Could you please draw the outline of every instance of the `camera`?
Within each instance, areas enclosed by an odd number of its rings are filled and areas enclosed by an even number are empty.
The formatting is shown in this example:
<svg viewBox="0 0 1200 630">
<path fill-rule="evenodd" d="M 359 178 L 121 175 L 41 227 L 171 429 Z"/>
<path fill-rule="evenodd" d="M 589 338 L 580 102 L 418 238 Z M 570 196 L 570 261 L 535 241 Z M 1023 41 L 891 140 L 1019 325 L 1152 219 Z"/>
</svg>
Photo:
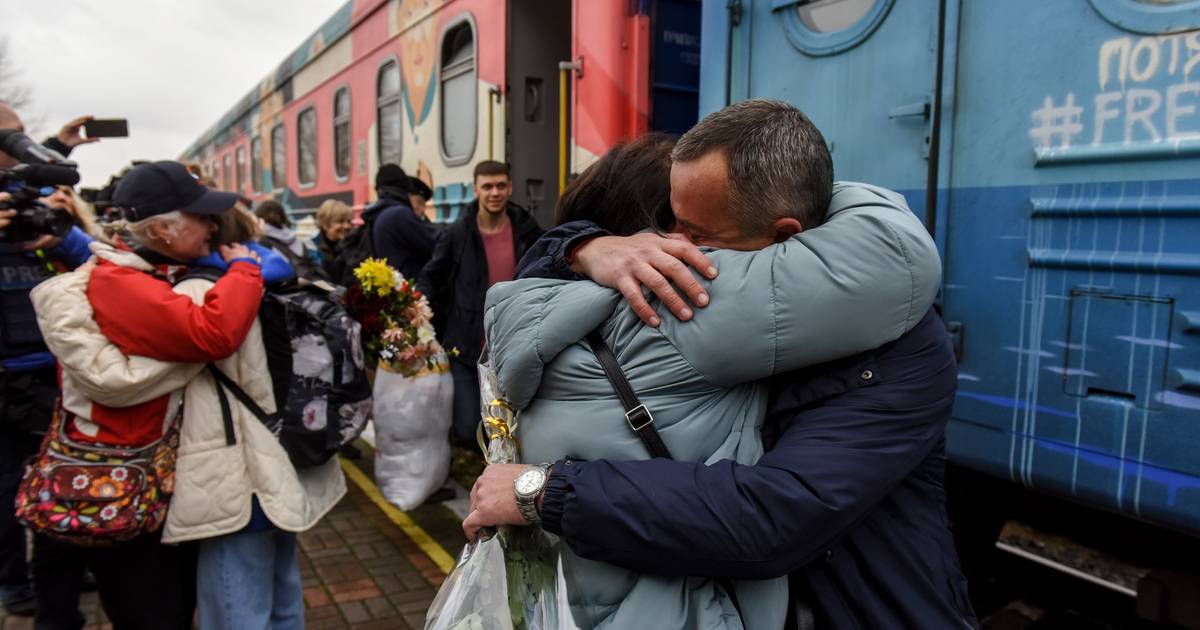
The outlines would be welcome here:
<svg viewBox="0 0 1200 630">
<path fill-rule="evenodd" d="M 19 242 L 34 240 L 43 235 L 65 236 L 74 224 L 74 220 L 69 214 L 46 207 L 37 200 L 53 193 L 53 187 L 59 185 L 75 185 L 80 180 L 75 165 L 56 152 L 36 144 L 25 135 L 13 130 L 0 130 L 0 150 L 25 163 L 10 169 L 0 169 L 0 192 L 10 193 L 11 199 L 0 205 L 0 210 L 16 210 L 17 214 L 0 234 L 0 241 Z"/>
</svg>

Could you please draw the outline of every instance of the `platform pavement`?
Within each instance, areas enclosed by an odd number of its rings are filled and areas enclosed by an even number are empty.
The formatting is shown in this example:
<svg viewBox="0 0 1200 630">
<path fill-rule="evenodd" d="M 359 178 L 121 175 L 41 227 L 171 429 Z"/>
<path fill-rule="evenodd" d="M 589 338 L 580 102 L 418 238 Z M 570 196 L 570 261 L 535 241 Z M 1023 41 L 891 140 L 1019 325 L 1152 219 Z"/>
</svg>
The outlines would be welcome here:
<svg viewBox="0 0 1200 630">
<path fill-rule="evenodd" d="M 372 452 L 369 445 L 358 442 L 365 455 L 359 460 L 343 460 L 343 467 L 348 466 L 347 495 L 317 526 L 299 536 L 301 571 L 306 609 L 306 630 L 351 628 L 356 630 L 422 628 L 427 609 L 450 564 L 465 543 L 459 524 L 461 519 L 445 503 L 427 504 L 406 513 L 381 508 L 376 502 L 382 500 L 372 481 Z M 94 592 L 83 595 L 79 604 L 87 620 L 86 630 L 111 630 Z M 33 630 L 33 619 L 7 616 L 0 610 L 0 630 Z M 458 487 L 459 501 L 449 503 L 461 512 L 462 487 Z"/>
</svg>

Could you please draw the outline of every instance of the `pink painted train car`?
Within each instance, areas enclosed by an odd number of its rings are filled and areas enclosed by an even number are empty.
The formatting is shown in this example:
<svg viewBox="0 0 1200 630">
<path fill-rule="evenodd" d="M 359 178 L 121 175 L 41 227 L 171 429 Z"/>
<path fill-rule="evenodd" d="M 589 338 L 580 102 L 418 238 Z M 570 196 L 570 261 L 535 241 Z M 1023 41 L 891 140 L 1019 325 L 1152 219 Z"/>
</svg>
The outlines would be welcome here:
<svg viewBox="0 0 1200 630">
<path fill-rule="evenodd" d="M 360 209 L 374 198 L 373 176 L 380 164 L 395 162 L 411 174 L 427 170 L 433 178 L 437 221 L 452 221 L 471 196 L 472 166 L 485 158 L 506 161 L 512 166 L 515 201 L 532 209 L 545 226 L 551 223 L 559 189 L 568 174 L 578 172 L 619 141 L 653 129 L 680 133 L 696 121 L 699 71 L 700 2 L 696 0 L 350 0 L 182 154 L 181 159 L 196 164 L 221 187 L 255 200 L 276 198 L 296 216 L 311 214 L 325 199 L 340 199 Z"/>
</svg>

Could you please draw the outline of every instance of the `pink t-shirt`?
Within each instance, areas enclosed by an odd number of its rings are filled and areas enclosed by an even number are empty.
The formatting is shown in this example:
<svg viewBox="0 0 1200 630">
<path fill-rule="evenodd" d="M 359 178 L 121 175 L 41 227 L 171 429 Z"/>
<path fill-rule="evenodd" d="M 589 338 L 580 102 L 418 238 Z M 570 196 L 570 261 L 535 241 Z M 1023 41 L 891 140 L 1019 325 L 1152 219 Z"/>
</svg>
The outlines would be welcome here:
<svg viewBox="0 0 1200 630">
<path fill-rule="evenodd" d="M 516 264 L 511 221 L 507 221 L 503 229 L 497 232 L 489 234 L 481 231 L 488 268 L 488 288 L 499 282 L 509 281 L 514 279 Z"/>
</svg>

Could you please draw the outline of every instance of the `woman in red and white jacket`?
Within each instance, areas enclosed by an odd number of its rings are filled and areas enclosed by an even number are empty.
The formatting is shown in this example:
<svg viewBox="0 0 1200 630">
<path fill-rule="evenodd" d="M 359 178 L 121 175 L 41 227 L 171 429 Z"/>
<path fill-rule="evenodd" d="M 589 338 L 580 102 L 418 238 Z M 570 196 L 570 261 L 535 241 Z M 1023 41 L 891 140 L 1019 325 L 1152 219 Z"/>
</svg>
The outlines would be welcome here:
<svg viewBox="0 0 1200 630">
<path fill-rule="evenodd" d="M 271 432 L 239 404 L 233 410 L 235 444 L 226 444 L 215 384 L 203 367 L 214 362 L 266 411 L 275 408 L 257 314 L 264 284 L 259 259 L 241 244 L 220 247 L 228 270 L 216 283 L 196 278 L 171 285 L 188 264 L 209 254 L 209 242 L 217 228 L 208 217 L 228 210 L 237 198 L 203 188 L 178 162 L 160 162 L 136 167 L 120 181 L 113 201 L 131 215 L 129 232 L 137 248 L 93 248 L 99 261 L 93 269 L 41 286 L 33 298 L 51 350 L 61 359 L 64 407 L 83 417 L 69 428 L 74 438 L 112 444 L 145 444 L 157 438 L 181 403 L 183 411 L 174 492 L 161 537 L 164 544 L 199 540 L 197 584 L 201 628 L 303 627 L 303 606 L 293 533 L 309 528 L 345 494 L 344 480 L 335 459 L 326 466 L 297 473 Z M 191 627 L 191 599 L 182 604 L 132 627 Z M 132 589 L 141 589 L 154 580 L 138 580 Z"/>
</svg>

